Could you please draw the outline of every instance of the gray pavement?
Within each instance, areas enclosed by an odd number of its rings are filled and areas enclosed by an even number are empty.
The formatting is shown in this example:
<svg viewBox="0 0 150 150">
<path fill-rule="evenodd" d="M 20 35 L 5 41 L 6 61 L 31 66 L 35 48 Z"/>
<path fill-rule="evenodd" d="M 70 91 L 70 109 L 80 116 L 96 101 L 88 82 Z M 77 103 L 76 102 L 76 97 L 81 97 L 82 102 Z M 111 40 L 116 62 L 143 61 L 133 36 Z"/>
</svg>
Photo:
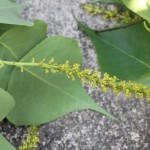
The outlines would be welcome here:
<svg viewBox="0 0 150 150">
<path fill-rule="evenodd" d="M 91 97 L 94 98 L 97 103 L 105 108 L 113 114 L 119 118 L 120 122 L 114 122 L 94 111 L 86 110 L 78 112 L 74 112 L 61 118 L 56 121 L 46 124 L 41 127 L 40 137 L 41 141 L 39 145 L 39 150 L 150 150 L 150 104 L 146 100 L 134 98 L 127 100 L 123 94 L 116 96 L 111 90 L 107 93 L 102 93 L 95 89 L 91 89 L 90 87 L 86 86 L 85 88 Z M 59 34 L 74 38 L 78 41 L 81 48 L 82 49 L 84 66 L 88 68 L 98 69 L 97 61 L 94 49 L 88 37 L 78 29 L 74 17 L 85 23 L 91 27 L 97 29 L 101 29 L 113 26 L 112 22 L 103 21 L 101 16 L 92 17 L 88 15 L 81 9 L 80 4 L 88 1 L 86 0 L 18 0 L 19 3 L 24 3 L 28 5 L 28 6 L 23 13 L 23 17 L 31 20 L 36 19 L 42 19 L 48 23 L 48 31 L 49 35 Z M 1 123 L 1 129 L 6 137 L 10 140 L 10 142 L 17 146 L 19 145 L 21 140 L 25 137 L 26 127 L 15 127 L 8 123 L 6 120 Z"/>
</svg>

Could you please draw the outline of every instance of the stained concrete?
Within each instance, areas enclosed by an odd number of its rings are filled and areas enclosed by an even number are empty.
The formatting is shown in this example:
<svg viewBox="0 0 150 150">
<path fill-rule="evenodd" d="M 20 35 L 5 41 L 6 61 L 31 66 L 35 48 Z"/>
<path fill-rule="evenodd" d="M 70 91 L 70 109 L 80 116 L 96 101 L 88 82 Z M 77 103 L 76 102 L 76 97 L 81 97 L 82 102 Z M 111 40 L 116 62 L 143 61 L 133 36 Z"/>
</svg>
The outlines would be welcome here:
<svg viewBox="0 0 150 150">
<path fill-rule="evenodd" d="M 123 94 L 116 96 L 111 90 L 107 93 L 100 93 L 98 89 L 92 89 L 86 85 L 86 89 L 89 94 L 97 103 L 105 108 L 113 114 L 119 118 L 119 122 L 115 122 L 96 112 L 88 110 L 78 112 L 74 112 L 67 115 L 61 118 L 56 121 L 46 124 L 41 127 L 40 137 L 41 141 L 39 145 L 39 150 L 150 150 L 150 104 L 146 100 L 134 98 L 127 100 Z M 107 21 L 109 22 L 104 21 L 101 16 L 97 16 L 93 17 L 87 14 L 81 9 L 80 4 L 89 1 L 87 0 L 18 0 L 19 3 L 24 3 L 28 6 L 23 13 L 23 17 L 30 20 L 37 19 L 41 19 L 48 23 L 48 35 L 54 35 L 59 34 L 74 38 L 78 41 L 82 51 L 83 56 L 83 60 L 84 66 L 88 68 L 99 69 L 97 62 L 95 51 L 91 42 L 87 36 L 78 29 L 75 19 L 76 18 L 85 23 L 89 26 L 96 29 L 100 30 L 109 27 L 113 26 L 113 22 Z M 8 123 L 6 120 L 1 123 L 1 129 L 3 133 L 10 141 L 12 143 L 17 146 L 19 145 L 21 140 L 25 137 L 26 127 L 15 127 Z"/>
</svg>

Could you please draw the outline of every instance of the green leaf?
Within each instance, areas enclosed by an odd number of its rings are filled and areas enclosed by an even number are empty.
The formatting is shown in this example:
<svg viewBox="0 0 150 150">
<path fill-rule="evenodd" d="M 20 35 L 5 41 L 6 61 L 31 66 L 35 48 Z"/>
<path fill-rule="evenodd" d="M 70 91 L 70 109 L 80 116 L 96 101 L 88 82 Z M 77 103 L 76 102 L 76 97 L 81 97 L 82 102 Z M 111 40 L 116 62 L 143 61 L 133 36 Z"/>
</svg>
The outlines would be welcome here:
<svg viewBox="0 0 150 150">
<path fill-rule="evenodd" d="M 103 2 L 108 3 L 118 3 L 122 4 L 121 0 L 92 0 L 91 3 Z"/>
<path fill-rule="evenodd" d="M 16 26 L 14 25 L 4 24 L 0 24 L 0 35 L 1 35 L 5 32 L 14 27 Z"/>
<path fill-rule="evenodd" d="M 129 9 L 137 14 L 148 21 L 150 24 L 150 16 L 148 4 L 149 4 L 149 0 L 120 0 L 122 1 L 125 6 L 126 4 L 127 9 L 128 7 Z"/>
<path fill-rule="evenodd" d="M 125 29 L 120 29 L 112 31 L 102 32 L 103 33 L 97 32 L 81 24 L 79 24 L 79 25 L 85 33 L 86 32 L 91 39 L 96 49 L 98 60 L 101 68 L 103 72 L 106 72 L 112 76 L 116 76 L 121 79 L 124 80 L 132 80 L 137 82 L 141 82 L 150 86 L 150 43 L 149 45 L 150 34 L 144 27 L 142 23 L 129 27 Z"/>
<path fill-rule="evenodd" d="M 19 25 L 32 26 L 33 24 L 34 23 L 30 21 L 26 21 L 22 19 L 21 18 L 20 16 L 22 8 L 24 7 L 19 4 L 17 4 L 8 0 L 0 0 L 0 23 L 7 24 Z"/>
<path fill-rule="evenodd" d="M 13 108 L 15 103 L 13 97 L 7 92 L 0 88 L 0 121 L 1 121 L 5 118 L 9 111 Z"/>
<path fill-rule="evenodd" d="M 34 26 L 31 27 L 21 26 L 13 28 L 4 33 L 0 38 L 0 48 L 1 52 L 0 55 L 0 59 L 5 60 L 13 61 L 17 61 L 19 60 L 32 49 L 35 45 L 39 43 L 44 39 L 46 38 L 47 34 L 47 26 L 44 22 L 40 21 L 35 21 L 35 22 Z M 6 90 L 8 85 L 8 83 L 13 67 L 4 66 L 4 67 L 0 69 L 0 87 Z"/>
<path fill-rule="evenodd" d="M 148 10 L 149 16 L 150 14 L 150 0 L 147 0 L 147 4 Z"/>
<path fill-rule="evenodd" d="M 95 103 L 88 95 L 83 88 L 79 80 L 72 81 L 62 74 L 45 74 L 45 71 L 43 69 L 32 67 L 25 67 L 23 73 L 20 72 L 20 69 L 15 68 L 12 73 L 9 81 L 8 90 L 12 95 L 15 99 L 16 103 L 15 108 L 9 113 L 7 117 L 9 121 L 16 125 L 26 125 L 46 123 L 47 122 L 52 121 L 70 112 L 78 110 L 87 109 L 91 109 L 99 112 L 111 118 L 116 119 L 105 110 L 97 105 Z M 21 59 L 21 62 L 30 62 L 33 56 L 38 63 L 44 58 L 48 61 L 53 57 L 55 58 L 56 62 L 60 63 L 64 63 L 67 59 L 71 64 L 76 63 L 82 63 L 81 56 L 79 47 L 76 41 L 62 36 L 53 36 L 44 40 L 30 51 L 26 56 Z"/>
<path fill-rule="evenodd" d="M 0 150 L 16 150 L 16 148 L 11 145 L 4 137 L 1 133 L 0 136 Z"/>
</svg>

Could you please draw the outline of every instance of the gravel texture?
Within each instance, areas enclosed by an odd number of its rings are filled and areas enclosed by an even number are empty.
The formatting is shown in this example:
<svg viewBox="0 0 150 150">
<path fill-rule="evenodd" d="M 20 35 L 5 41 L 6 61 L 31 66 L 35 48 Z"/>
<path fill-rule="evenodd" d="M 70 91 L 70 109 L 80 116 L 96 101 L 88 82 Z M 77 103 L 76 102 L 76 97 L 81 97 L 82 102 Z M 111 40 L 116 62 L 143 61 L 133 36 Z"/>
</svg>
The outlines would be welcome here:
<svg viewBox="0 0 150 150">
<path fill-rule="evenodd" d="M 97 90 L 94 90 L 86 86 L 86 88 L 90 96 L 94 98 L 97 103 L 105 108 L 113 114 L 119 118 L 120 122 L 114 122 L 94 111 L 86 110 L 78 112 L 74 112 L 67 115 L 56 121 L 46 124 L 41 127 L 40 137 L 41 141 L 39 145 L 39 150 L 150 150 L 150 104 L 146 100 L 136 99 L 135 98 L 127 100 L 123 94 L 116 96 L 111 90 L 107 93 L 101 93 Z M 77 39 L 82 50 L 83 55 L 84 67 L 98 69 L 96 57 L 94 49 L 88 37 L 78 29 L 75 19 L 76 18 L 85 23 L 91 27 L 99 30 L 105 28 L 110 27 L 114 24 L 111 22 L 104 22 L 101 16 L 92 17 L 84 12 L 79 5 L 82 3 L 88 2 L 88 0 L 22 0 L 18 0 L 19 3 L 24 3 L 28 5 L 28 7 L 23 13 L 23 17 L 32 20 L 36 18 L 44 20 L 48 23 L 48 31 L 49 35 L 61 34 L 70 37 Z M 7 122 L 5 119 L 0 125 L 0 129 L 13 145 L 18 146 L 23 138 L 25 137 L 27 127 L 15 127 Z"/>
</svg>

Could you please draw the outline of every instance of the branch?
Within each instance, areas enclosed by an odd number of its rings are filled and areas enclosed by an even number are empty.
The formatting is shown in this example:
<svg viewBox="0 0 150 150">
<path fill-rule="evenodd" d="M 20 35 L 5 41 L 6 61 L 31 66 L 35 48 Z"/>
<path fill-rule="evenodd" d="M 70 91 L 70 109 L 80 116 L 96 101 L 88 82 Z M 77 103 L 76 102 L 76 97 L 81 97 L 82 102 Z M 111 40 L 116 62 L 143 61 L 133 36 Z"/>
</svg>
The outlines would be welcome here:
<svg viewBox="0 0 150 150">
<path fill-rule="evenodd" d="M 55 74 L 56 73 L 62 74 L 62 73 L 66 74 L 66 75 L 69 79 L 73 80 L 77 77 L 81 80 L 82 84 L 88 84 L 95 88 L 99 88 L 101 91 L 106 92 L 107 92 L 110 87 L 116 94 L 118 94 L 123 91 L 126 95 L 127 97 L 131 97 L 133 93 L 138 98 L 148 97 L 146 98 L 150 99 L 150 91 L 149 87 L 139 83 L 135 83 L 130 81 L 123 81 L 119 80 L 116 76 L 111 77 L 106 73 L 102 75 L 101 74 L 99 71 L 90 69 L 86 69 L 81 70 L 79 64 L 76 64 L 70 65 L 68 60 L 63 64 L 58 64 L 54 61 L 53 57 L 48 63 L 46 63 L 44 58 L 41 62 L 35 62 L 34 57 L 31 62 L 16 62 L 6 61 L 0 60 L 0 66 L 1 68 L 5 66 L 14 66 L 21 69 L 21 72 L 26 71 L 26 68 L 24 67 L 35 67 L 39 68 L 44 69 L 46 74 L 51 73 Z"/>
</svg>

